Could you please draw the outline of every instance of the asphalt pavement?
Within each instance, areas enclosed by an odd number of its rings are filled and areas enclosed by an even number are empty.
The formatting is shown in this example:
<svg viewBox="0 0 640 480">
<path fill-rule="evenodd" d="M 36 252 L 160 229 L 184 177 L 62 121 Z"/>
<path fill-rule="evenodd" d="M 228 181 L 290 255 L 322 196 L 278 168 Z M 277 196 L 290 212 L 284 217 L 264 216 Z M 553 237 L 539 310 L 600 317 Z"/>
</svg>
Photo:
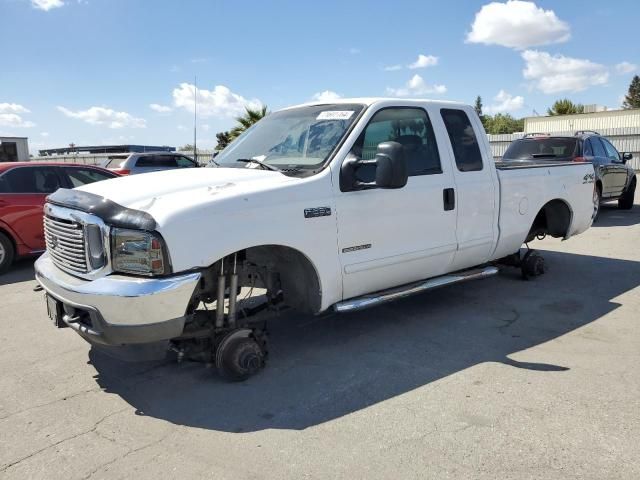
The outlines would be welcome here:
<svg viewBox="0 0 640 480">
<path fill-rule="evenodd" d="M 48 320 L 42 292 L 34 292 L 33 261 L 23 260 L 0 280 L 0 479 L 170 478 L 255 479 L 347 478 L 528 479 L 639 479 L 640 471 L 640 204 L 630 212 L 604 206 L 599 220 L 588 232 L 565 242 L 553 238 L 531 243 L 545 258 L 549 272 L 535 280 L 523 281 L 514 269 L 489 279 L 452 286 L 359 313 L 313 317 L 285 315 L 272 322 L 269 367 L 246 383 L 228 384 L 199 362 L 123 364 L 94 351 L 70 329 L 55 329 Z"/>
</svg>

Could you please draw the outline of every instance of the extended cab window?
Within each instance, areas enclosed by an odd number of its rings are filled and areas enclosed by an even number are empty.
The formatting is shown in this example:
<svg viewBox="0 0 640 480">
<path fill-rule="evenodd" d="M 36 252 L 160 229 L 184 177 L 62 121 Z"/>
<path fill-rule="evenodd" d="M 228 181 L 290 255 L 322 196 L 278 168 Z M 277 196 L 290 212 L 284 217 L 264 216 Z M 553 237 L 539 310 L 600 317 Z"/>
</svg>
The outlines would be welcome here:
<svg viewBox="0 0 640 480">
<path fill-rule="evenodd" d="M 22 167 L 9 170 L 2 176 L 7 187 L 7 193 L 18 193 L 47 194 L 55 192 L 60 186 L 58 176 L 53 168 L 43 167 Z"/>
<path fill-rule="evenodd" d="M 456 109 L 442 109 L 441 114 L 446 127 L 453 150 L 456 164 L 459 171 L 465 172 L 482 170 L 483 166 L 482 157 L 475 132 L 468 117 L 464 111 Z"/>
<path fill-rule="evenodd" d="M 374 158 L 379 144 L 383 142 L 392 141 L 397 142 L 403 145 L 409 176 L 425 175 L 442 173 L 440 159 L 433 129 L 426 111 L 420 108 L 387 108 L 381 110 L 374 115 L 363 132 L 353 146 L 352 153 L 358 158 L 366 160 Z M 364 166 L 358 169 L 357 175 L 361 181 L 372 181 L 375 174 L 375 167 Z"/>
</svg>

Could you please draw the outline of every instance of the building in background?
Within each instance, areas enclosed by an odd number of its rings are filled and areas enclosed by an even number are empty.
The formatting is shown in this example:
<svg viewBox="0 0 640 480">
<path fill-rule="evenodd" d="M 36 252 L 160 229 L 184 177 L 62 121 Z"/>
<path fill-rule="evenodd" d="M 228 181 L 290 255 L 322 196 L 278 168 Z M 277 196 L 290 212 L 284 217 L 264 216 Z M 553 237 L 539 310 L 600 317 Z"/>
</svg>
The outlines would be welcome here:
<svg viewBox="0 0 640 480">
<path fill-rule="evenodd" d="M 6 162 L 27 161 L 29 160 L 28 137 L 0 137 L 0 162 Z"/>
<path fill-rule="evenodd" d="M 168 146 L 133 145 L 106 145 L 84 146 L 79 146 L 72 144 L 67 147 L 59 148 L 45 149 L 39 150 L 40 156 L 62 155 L 62 156 L 83 154 L 86 155 L 124 153 L 164 152 L 175 152 L 177 148 Z"/>
<path fill-rule="evenodd" d="M 633 154 L 633 158 L 630 163 L 636 170 L 640 170 L 640 109 L 618 110 L 610 110 L 600 109 L 595 105 L 590 105 L 588 110 L 597 110 L 590 113 L 567 115 L 528 117 L 524 119 L 524 132 L 520 133 L 499 135 L 489 135 L 494 158 L 501 158 L 509 144 L 514 140 L 520 138 L 527 133 L 544 133 L 566 135 L 574 135 L 576 131 L 585 130 L 595 131 L 609 139 L 620 152 L 629 152 Z"/>
</svg>

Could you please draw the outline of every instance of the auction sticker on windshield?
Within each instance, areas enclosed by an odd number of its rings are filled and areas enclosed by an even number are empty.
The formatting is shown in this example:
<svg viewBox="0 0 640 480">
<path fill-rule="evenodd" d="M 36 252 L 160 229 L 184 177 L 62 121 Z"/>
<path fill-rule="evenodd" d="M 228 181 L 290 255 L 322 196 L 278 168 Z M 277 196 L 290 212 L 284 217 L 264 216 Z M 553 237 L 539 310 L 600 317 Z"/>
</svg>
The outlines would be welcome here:
<svg viewBox="0 0 640 480">
<path fill-rule="evenodd" d="M 354 111 L 324 111 L 320 112 L 316 119 L 319 120 L 347 120 L 353 115 Z"/>
</svg>

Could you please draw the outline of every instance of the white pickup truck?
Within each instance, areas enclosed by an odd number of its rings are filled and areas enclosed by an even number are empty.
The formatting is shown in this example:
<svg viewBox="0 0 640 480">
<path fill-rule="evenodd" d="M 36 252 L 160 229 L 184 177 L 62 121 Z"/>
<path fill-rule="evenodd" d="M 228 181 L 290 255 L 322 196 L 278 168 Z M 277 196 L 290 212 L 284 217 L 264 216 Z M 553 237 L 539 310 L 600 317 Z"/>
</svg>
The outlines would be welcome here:
<svg viewBox="0 0 640 480">
<path fill-rule="evenodd" d="M 471 106 L 450 102 L 389 99 L 353 99 L 307 104 L 272 112 L 229 145 L 208 168 L 151 173 L 99 182 L 72 190 L 60 189 L 48 198 L 44 217 L 47 251 L 36 263 L 36 278 L 45 290 L 49 315 L 58 327 L 71 327 L 89 342 L 113 351 L 145 357 L 172 349 L 181 357 L 213 361 L 224 376 L 243 380 L 263 367 L 266 353 L 266 320 L 286 306 L 314 315 L 330 309 L 348 312 L 451 283 L 494 275 L 502 264 L 518 265 L 527 276 L 544 272 L 542 257 L 520 250 L 523 243 L 548 235 L 565 239 L 589 229 L 595 212 L 593 166 L 588 163 L 495 164 L 481 123 Z"/>
</svg>

